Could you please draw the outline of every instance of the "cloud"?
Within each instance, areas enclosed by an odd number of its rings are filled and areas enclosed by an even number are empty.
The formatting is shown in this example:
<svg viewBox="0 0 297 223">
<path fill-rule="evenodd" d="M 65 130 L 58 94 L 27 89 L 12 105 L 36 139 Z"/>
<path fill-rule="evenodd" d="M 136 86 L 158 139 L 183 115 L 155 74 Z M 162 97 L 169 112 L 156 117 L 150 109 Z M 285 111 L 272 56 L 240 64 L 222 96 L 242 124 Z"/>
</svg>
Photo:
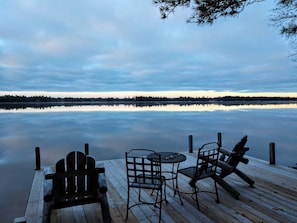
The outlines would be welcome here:
<svg viewBox="0 0 297 223">
<path fill-rule="evenodd" d="M 268 25 L 271 2 L 258 3 L 249 7 L 236 18 L 220 19 L 213 25 L 200 27 L 195 24 L 186 24 L 186 18 L 192 13 L 187 9 L 180 9 L 166 20 L 161 20 L 158 8 L 153 5 L 151 1 L 134 1 L 130 0 L 108 1 L 91 0 L 87 1 L 29 0 L 12 0 L 3 3 L 0 9 L 0 69 L 1 91 L 25 90 L 50 91 L 117 91 L 146 90 L 150 91 L 159 90 L 196 90 L 205 89 L 240 91 L 244 89 L 263 91 L 269 90 L 296 91 L 296 87 L 292 82 L 296 77 L 296 68 L 287 57 L 289 48 L 274 29 Z"/>
</svg>

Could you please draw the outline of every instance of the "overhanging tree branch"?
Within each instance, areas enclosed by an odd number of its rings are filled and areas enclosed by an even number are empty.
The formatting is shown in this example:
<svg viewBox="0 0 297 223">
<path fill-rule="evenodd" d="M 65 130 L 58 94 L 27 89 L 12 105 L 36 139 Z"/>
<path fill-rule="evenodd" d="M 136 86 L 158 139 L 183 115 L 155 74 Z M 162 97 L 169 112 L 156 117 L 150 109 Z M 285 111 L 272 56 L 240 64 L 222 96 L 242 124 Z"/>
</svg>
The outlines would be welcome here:
<svg viewBox="0 0 297 223">
<path fill-rule="evenodd" d="M 189 23 L 196 23 L 199 25 L 207 24 L 211 24 L 216 21 L 220 17 L 231 17 L 235 16 L 239 14 L 249 5 L 260 2 L 265 0 L 153 0 L 153 4 L 158 5 L 162 19 L 166 19 L 169 15 L 174 13 L 177 8 L 180 7 L 191 8 L 192 12 L 186 21 Z M 278 1 L 272 15 L 271 20 L 274 26 L 278 27 L 280 33 L 288 38 L 294 52 L 292 57 L 297 57 L 297 0 L 278 0 Z"/>
<path fill-rule="evenodd" d="M 177 7 L 182 7 L 191 8 L 193 13 L 186 21 L 190 23 L 205 24 L 211 24 L 220 17 L 229 16 L 233 16 L 237 15 L 244 10 L 246 6 L 254 3 L 263 1 L 265 0 L 226 0 L 222 1 L 214 0 L 153 0 L 153 3 L 159 7 L 161 18 L 164 19 L 168 18 L 169 15 L 174 13 Z"/>
</svg>

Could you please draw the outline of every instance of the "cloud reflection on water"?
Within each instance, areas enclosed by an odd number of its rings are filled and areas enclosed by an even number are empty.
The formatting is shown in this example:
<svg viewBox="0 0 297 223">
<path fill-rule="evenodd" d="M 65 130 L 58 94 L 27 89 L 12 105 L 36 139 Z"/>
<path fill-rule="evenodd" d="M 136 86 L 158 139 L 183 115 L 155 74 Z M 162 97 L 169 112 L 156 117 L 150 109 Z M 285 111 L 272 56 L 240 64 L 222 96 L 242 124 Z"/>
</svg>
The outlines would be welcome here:
<svg viewBox="0 0 297 223">
<path fill-rule="evenodd" d="M 273 103 L 269 104 L 232 104 L 228 105 L 207 103 L 205 104 L 190 104 L 192 105 L 184 104 L 174 104 L 160 105 L 144 106 L 138 105 L 126 105 L 122 104 L 114 105 L 88 105 L 58 106 L 44 107 L 38 108 L 32 107 L 8 109 L 0 109 L 0 113 L 15 112 L 69 112 L 89 112 L 94 111 L 98 112 L 103 111 L 114 112 L 126 112 L 159 111 L 185 112 L 194 111 L 217 111 L 221 110 L 225 111 L 234 110 L 257 109 L 291 109 L 297 108 L 297 103 L 289 103 L 277 104 Z"/>
<path fill-rule="evenodd" d="M 11 222 L 13 217 L 24 215 L 24 208 L 29 192 L 35 166 L 34 148 L 38 145 L 41 149 L 41 166 L 53 165 L 59 159 L 63 157 L 72 150 L 83 150 L 85 142 L 90 144 L 90 153 L 97 160 L 124 158 L 124 152 L 132 148 L 150 148 L 160 151 L 184 151 L 188 149 L 188 135 L 194 135 L 194 149 L 198 148 L 203 143 L 216 140 L 217 131 L 223 133 L 223 146 L 231 149 L 238 140 L 244 135 L 248 135 L 247 145 L 250 149 L 247 154 L 256 157 L 267 160 L 269 143 L 273 140 L 276 144 L 276 153 L 277 163 L 285 165 L 294 165 L 296 161 L 296 135 L 297 129 L 296 104 L 266 105 L 224 106 L 220 105 L 180 106 L 135 107 L 131 106 L 92 106 L 54 107 L 47 109 L 8 110 L 0 113 L 0 171 L 2 178 L 0 188 L 1 199 L 0 204 L 0 219 L 11 218 L 6 222 Z M 8 217 L 7 213 L 11 213 Z"/>
</svg>

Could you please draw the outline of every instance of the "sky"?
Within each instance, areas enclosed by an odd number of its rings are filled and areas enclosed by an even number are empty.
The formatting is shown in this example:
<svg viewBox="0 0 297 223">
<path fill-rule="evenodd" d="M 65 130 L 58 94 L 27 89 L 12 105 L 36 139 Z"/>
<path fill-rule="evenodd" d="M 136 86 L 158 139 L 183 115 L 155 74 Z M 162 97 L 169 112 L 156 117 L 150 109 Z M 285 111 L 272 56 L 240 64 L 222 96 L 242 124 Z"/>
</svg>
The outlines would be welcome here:
<svg viewBox="0 0 297 223">
<path fill-rule="evenodd" d="M 247 7 L 243 13 L 234 18 L 221 18 L 212 25 L 201 26 L 186 23 L 186 19 L 191 15 L 191 10 L 184 8 L 179 9 L 165 21 L 161 19 L 158 7 L 152 4 L 152 0 L 112 0 L 108 1 L 94 0 L 83 1 L 73 0 L 0 0 L 0 95 L 7 94 L 65 95 L 72 94 L 89 95 L 93 92 L 111 92 L 116 96 L 134 94 L 135 92 L 156 93 L 165 92 L 182 94 L 189 93 L 209 95 L 213 93 L 275 93 L 279 95 L 289 93 L 297 97 L 297 64 L 292 61 L 289 56 L 291 49 L 287 41 L 279 35 L 279 30 L 273 26 L 269 19 L 275 1 L 267 1 Z"/>
</svg>

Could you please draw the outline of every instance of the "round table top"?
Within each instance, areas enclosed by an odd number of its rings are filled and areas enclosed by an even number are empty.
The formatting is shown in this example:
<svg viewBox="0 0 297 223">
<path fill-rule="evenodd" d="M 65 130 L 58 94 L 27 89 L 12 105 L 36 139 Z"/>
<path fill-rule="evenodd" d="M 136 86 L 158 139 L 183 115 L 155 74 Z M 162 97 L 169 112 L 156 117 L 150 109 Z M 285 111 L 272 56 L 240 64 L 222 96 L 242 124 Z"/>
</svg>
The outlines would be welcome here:
<svg viewBox="0 0 297 223">
<path fill-rule="evenodd" d="M 161 155 L 161 163 L 178 163 L 182 162 L 186 160 L 186 156 L 184 154 L 173 152 L 158 152 L 156 153 Z M 154 153 L 147 155 L 147 159 L 151 160 L 156 159 L 158 159 L 157 155 Z"/>
</svg>

